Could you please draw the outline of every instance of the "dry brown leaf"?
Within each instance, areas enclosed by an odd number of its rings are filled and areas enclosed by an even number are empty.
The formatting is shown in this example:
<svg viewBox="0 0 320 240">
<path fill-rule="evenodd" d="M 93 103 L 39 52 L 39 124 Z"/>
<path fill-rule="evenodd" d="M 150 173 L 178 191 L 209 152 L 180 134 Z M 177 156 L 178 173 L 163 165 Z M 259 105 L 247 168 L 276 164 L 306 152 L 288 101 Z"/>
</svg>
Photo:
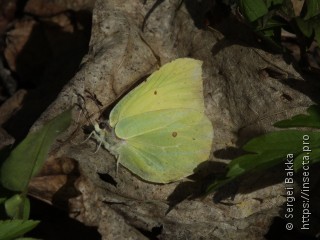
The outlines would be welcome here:
<svg viewBox="0 0 320 240">
<path fill-rule="evenodd" d="M 107 0 L 96 0 L 93 16 L 93 26 L 89 51 L 83 62 L 82 67 L 75 76 L 64 88 L 55 101 L 36 123 L 34 129 L 42 125 L 46 120 L 77 103 L 80 95 L 85 99 L 83 103 L 94 121 L 98 118 L 100 113 L 96 102 L 86 98 L 88 92 L 106 107 L 114 101 L 134 84 L 161 65 L 175 58 L 187 56 L 203 60 L 205 99 L 208 117 L 212 120 L 215 132 L 211 159 L 198 174 L 195 182 L 186 179 L 180 182 L 163 185 L 152 184 L 139 180 L 124 168 L 120 167 L 117 175 L 115 160 L 108 152 L 102 149 L 94 154 L 95 144 L 92 140 L 82 144 L 72 144 L 72 142 L 81 142 L 86 136 L 75 128 L 89 122 L 83 115 L 65 135 L 65 139 L 74 137 L 72 141 L 66 141 L 62 144 L 57 143 L 55 147 L 58 151 L 52 154 L 52 158 L 63 156 L 77 160 L 81 176 L 76 183 L 77 188 L 81 195 L 71 201 L 71 212 L 73 217 L 89 225 L 97 226 L 104 239 L 146 239 L 138 229 L 151 232 L 155 229 L 161 229 L 158 239 L 262 239 L 274 217 L 279 215 L 279 210 L 285 200 L 282 196 L 284 192 L 280 170 L 269 173 L 262 173 L 240 182 L 234 198 L 223 199 L 223 203 L 214 203 L 210 197 L 190 199 L 194 192 L 199 192 L 208 176 L 218 173 L 221 169 L 212 167 L 218 162 L 225 164 L 236 155 L 231 148 L 238 147 L 237 143 L 246 141 L 253 135 L 273 129 L 269 126 L 279 118 L 291 116 L 312 103 L 307 92 L 301 93 L 293 84 L 305 84 L 306 82 L 293 67 L 285 62 L 281 56 L 274 55 L 230 41 L 217 32 L 213 33 L 196 28 L 190 12 L 191 8 L 202 8 L 194 1 L 186 1 L 180 6 L 180 0 L 163 1 L 150 15 L 143 31 L 141 29 L 144 18 L 155 1 L 148 1 L 144 6 L 143 1 Z M 98 173 L 108 173 L 109 182 L 101 180 Z M 271 116 L 264 122 L 258 120 L 267 115 Z M 75 110 L 74 119 L 78 119 L 79 111 Z M 267 179 L 278 179 L 277 183 Z M 247 125 L 254 127 L 246 130 Z M 236 134 L 241 130 L 241 135 Z"/>
</svg>

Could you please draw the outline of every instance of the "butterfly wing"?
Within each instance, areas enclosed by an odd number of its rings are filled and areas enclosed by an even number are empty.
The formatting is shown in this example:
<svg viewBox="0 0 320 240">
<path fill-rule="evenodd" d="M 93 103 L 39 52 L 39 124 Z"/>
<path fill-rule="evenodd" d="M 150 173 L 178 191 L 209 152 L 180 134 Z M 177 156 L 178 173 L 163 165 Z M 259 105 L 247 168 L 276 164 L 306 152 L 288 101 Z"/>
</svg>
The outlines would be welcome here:
<svg viewBox="0 0 320 240">
<path fill-rule="evenodd" d="M 115 134 L 124 140 L 117 150 L 119 155 L 118 161 L 133 173 L 150 182 L 163 183 L 172 182 L 193 174 L 194 169 L 202 162 L 208 159 L 211 147 L 213 130 L 210 120 L 204 115 L 198 114 L 200 112 L 187 109 L 172 109 L 168 110 L 161 110 L 146 114 L 130 117 L 120 122 L 120 130 Z M 156 123 L 162 120 L 161 126 L 153 123 L 152 118 L 157 119 Z M 143 116 L 145 115 L 153 115 L 151 116 Z M 141 123 L 145 124 L 141 127 Z M 128 129 L 128 132 L 123 131 Z"/>
<path fill-rule="evenodd" d="M 192 174 L 198 164 L 208 159 L 210 153 L 213 134 L 213 131 L 211 123 L 204 113 L 204 108 L 203 91 L 201 73 L 201 61 L 187 58 L 183 58 L 171 62 L 162 67 L 148 78 L 147 81 L 141 84 L 122 99 L 111 112 L 109 120 L 110 126 L 115 128 L 115 133 L 118 138 L 122 139 L 121 143 L 117 146 L 118 160 L 121 164 L 135 174 L 148 181 L 152 182 L 165 183 L 177 180 Z"/>
<path fill-rule="evenodd" d="M 126 95 L 123 99 L 121 99 L 111 112 L 109 120 L 110 126 L 113 127 L 123 119 L 146 112 L 150 112 L 163 109 L 184 108 L 194 109 L 199 111 L 204 112 L 203 91 L 201 74 L 202 72 L 201 68 L 202 62 L 198 60 L 187 58 L 181 58 L 164 65 L 157 71 L 152 74 L 148 79 Z"/>
</svg>

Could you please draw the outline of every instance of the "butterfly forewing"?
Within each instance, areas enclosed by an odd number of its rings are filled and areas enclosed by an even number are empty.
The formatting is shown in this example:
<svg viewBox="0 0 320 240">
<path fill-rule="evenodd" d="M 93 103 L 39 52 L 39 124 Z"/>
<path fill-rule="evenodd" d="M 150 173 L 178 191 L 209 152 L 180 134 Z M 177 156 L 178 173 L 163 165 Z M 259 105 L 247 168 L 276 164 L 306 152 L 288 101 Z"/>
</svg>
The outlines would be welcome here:
<svg viewBox="0 0 320 240">
<path fill-rule="evenodd" d="M 187 58 L 182 58 L 165 65 L 149 77 L 146 82 L 144 82 L 124 97 L 115 107 L 111 112 L 109 122 L 112 127 L 122 120 L 131 116 L 138 115 L 147 112 L 151 112 L 162 109 L 185 108 L 195 109 L 203 112 L 204 108 L 202 88 L 201 69 L 201 61 Z"/>
</svg>

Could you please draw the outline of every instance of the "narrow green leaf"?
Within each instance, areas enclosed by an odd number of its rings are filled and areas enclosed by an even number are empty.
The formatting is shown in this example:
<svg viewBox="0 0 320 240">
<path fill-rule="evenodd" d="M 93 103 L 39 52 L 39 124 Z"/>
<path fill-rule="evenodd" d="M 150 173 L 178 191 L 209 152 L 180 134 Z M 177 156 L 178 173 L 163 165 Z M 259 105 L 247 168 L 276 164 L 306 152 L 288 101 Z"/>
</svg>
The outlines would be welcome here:
<svg viewBox="0 0 320 240">
<path fill-rule="evenodd" d="M 313 140 L 312 144 L 313 148 L 320 146 L 320 133 L 318 132 L 305 131 L 291 130 L 285 130 L 283 131 L 277 131 L 268 133 L 261 136 L 253 139 L 248 142 L 243 148 L 245 151 L 258 153 L 261 154 L 265 152 L 271 151 L 282 152 L 287 152 L 290 150 L 301 151 L 302 144 L 304 135 L 309 135 Z"/>
<path fill-rule="evenodd" d="M 243 150 L 247 151 L 248 153 L 233 160 L 231 162 L 228 166 L 228 171 L 226 175 L 226 178 L 221 181 L 218 180 L 208 187 L 208 190 L 212 191 L 231 180 L 244 174 L 254 171 L 266 170 L 281 163 L 286 160 L 288 154 L 293 154 L 294 158 L 298 157 L 305 150 L 304 146 L 308 146 L 314 154 L 312 163 L 319 161 L 318 155 L 320 150 L 320 132 L 303 131 L 293 130 L 286 130 L 282 131 L 271 132 L 251 140 L 248 143 L 244 145 Z"/>
<path fill-rule="evenodd" d="M 3 164 L 1 170 L 1 180 L 4 187 L 14 191 L 23 191 L 26 189 L 31 178 L 39 172 L 46 158 L 52 144 L 55 139 L 59 134 L 67 129 L 71 122 L 71 110 L 67 110 L 47 123 L 38 131 L 28 134 L 26 138 L 13 150 Z"/>
<path fill-rule="evenodd" d="M 237 177 L 250 171 L 255 170 L 255 171 L 260 170 L 266 169 L 278 164 L 284 159 L 284 154 L 279 156 L 276 152 L 270 151 L 268 152 L 263 152 L 263 154 L 250 154 L 244 155 L 233 160 L 228 167 L 229 169 L 227 176 L 228 178 L 233 177 L 231 178 Z"/>
<path fill-rule="evenodd" d="M 317 21 L 316 22 L 314 26 L 315 39 L 317 42 L 319 47 L 320 43 L 320 17 L 316 18 L 319 20 Z"/>
<path fill-rule="evenodd" d="M 275 52 L 283 53 L 283 47 L 278 43 L 270 37 L 263 35 L 263 33 L 261 32 L 257 32 L 257 33 L 259 37 L 266 46 L 271 49 Z"/>
<path fill-rule="evenodd" d="M 274 31 L 271 29 L 266 29 L 268 30 L 264 30 L 263 29 L 262 34 L 266 37 L 272 38 L 274 35 Z"/>
<path fill-rule="evenodd" d="M 4 221 L 0 221 L 0 239 L 3 240 L 11 240 L 23 235 L 31 230 L 39 224 L 39 221 L 29 220 L 8 220 Z"/>
<path fill-rule="evenodd" d="M 270 8 L 272 6 L 281 5 L 282 4 L 284 0 L 265 0 L 265 1 L 267 8 Z"/>
<path fill-rule="evenodd" d="M 313 33 L 313 28 L 312 23 L 311 25 L 309 21 L 306 21 L 299 17 L 295 18 L 295 21 L 298 27 L 303 34 L 303 35 L 307 37 L 311 37 Z"/>
<path fill-rule="evenodd" d="M 239 6 L 240 10 L 249 22 L 253 22 L 259 18 L 267 14 L 268 13 L 268 9 L 266 5 L 263 0 L 239 0 Z"/>
<path fill-rule="evenodd" d="M 308 20 L 318 15 L 320 15 L 320 1 L 318 0 L 307 0 L 305 1 L 306 7 L 306 13 L 303 19 L 306 20 Z"/>
<path fill-rule="evenodd" d="M 317 16 L 312 18 L 308 20 L 304 20 L 300 18 L 296 18 L 295 20 L 298 27 L 303 34 L 304 35 L 308 38 L 314 38 L 319 44 L 320 40 L 320 15 Z"/>
<path fill-rule="evenodd" d="M 214 191 L 220 187 L 230 182 L 234 179 L 234 177 L 231 177 L 227 178 L 218 179 L 212 184 L 211 184 L 207 187 L 206 192 L 208 194 Z"/>
<path fill-rule="evenodd" d="M 283 120 L 278 122 L 273 125 L 276 127 L 282 128 L 299 127 L 303 127 L 320 128 L 320 106 L 318 105 L 314 105 L 310 107 L 307 110 L 308 115 L 302 114 L 301 114 L 294 116 L 290 119 Z"/>
<path fill-rule="evenodd" d="M 259 26 L 255 29 L 258 31 L 270 30 L 276 28 L 282 27 L 288 25 L 284 23 L 277 20 L 271 19 L 269 19 L 263 26 Z"/>
<path fill-rule="evenodd" d="M 28 198 L 24 197 L 19 194 L 15 194 L 15 195 L 8 199 L 5 203 L 5 207 L 6 213 L 10 218 L 17 219 L 21 219 L 26 220 L 29 218 L 30 208 L 30 202 Z"/>
</svg>

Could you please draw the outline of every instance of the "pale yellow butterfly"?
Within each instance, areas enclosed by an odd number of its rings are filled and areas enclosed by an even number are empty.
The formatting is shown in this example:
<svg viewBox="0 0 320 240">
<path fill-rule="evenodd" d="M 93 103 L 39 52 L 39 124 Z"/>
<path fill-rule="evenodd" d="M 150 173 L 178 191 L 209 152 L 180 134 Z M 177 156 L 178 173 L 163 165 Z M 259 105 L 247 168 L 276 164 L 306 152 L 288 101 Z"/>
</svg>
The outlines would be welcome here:
<svg viewBox="0 0 320 240">
<path fill-rule="evenodd" d="M 90 135 L 95 139 L 117 158 L 117 162 L 144 180 L 156 183 L 167 183 L 179 180 L 192 174 L 197 166 L 209 158 L 213 136 L 213 128 L 211 122 L 205 114 L 201 61 L 189 58 L 180 58 L 164 65 L 144 82 L 127 94 L 112 110 L 109 117 L 108 126 L 101 124 L 95 124 L 94 130 Z"/>
</svg>

